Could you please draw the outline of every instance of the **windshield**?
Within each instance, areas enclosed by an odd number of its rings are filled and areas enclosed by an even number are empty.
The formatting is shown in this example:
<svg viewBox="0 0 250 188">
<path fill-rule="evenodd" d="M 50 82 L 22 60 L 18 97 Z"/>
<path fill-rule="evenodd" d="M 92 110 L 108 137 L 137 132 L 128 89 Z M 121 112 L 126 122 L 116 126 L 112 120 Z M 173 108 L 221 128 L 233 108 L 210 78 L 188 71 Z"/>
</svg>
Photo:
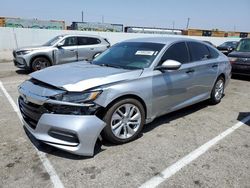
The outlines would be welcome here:
<svg viewBox="0 0 250 188">
<path fill-rule="evenodd" d="M 226 47 L 231 46 L 232 47 L 236 47 L 237 43 L 238 42 L 226 42 L 220 45 L 222 47 Z"/>
<path fill-rule="evenodd" d="M 61 36 L 57 36 L 53 38 L 44 44 L 43 46 L 52 46 L 58 42 L 59 40 L 63 38 L 63 36 L 59 35 Z"/>
<path fill-rule="evenodd" d="M 105 66 L 110 66 L 119 68 L 132 69 L 140 69 L 149 67 L 152 63 L 158 54 L 161 50 L 163 48 L 164 44 L 155 43 L 133 42 L 123 42 L 116 45 L 115 45 L 104 52 L 93 60 L 93 64 L 95 64 Z"/>
<path fill-rule="evenodd" d="M 246 40 L 241 40 L 239 44 L 236 49 L 236 51 L 243 52 L 250 52 L 250 39 L 244 39 Z"/>
</svg>

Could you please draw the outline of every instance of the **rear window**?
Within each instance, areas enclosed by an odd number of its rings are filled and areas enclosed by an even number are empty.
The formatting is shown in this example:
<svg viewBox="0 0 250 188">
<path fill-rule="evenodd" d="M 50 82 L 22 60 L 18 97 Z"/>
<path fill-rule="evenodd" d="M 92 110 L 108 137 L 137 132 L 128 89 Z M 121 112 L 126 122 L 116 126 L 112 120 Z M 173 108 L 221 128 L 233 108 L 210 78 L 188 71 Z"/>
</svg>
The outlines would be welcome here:
<svg viewBox="0 0 250 188">
<path fill-rule="evenodd" d="M 206 59 L 210 56 L 210 53 L 207 46 L 203 44 L 196 42 L 187 42 L 190 53 L 192 61 L 200 61 Z"/>
<path fill-rule="evenodd" d="M 90 37 L 78 37 L 78 45 L 91 45 L 100 44 L 101 42 L 99 39 Z"/>
<path fill-rule="evenodd" d="M 241 40 L 238 45 L 236 49 L 236 51 L 243 52 L 250 52 L 250 39 L 243 39 L 245 40 Z"/>
</svg>

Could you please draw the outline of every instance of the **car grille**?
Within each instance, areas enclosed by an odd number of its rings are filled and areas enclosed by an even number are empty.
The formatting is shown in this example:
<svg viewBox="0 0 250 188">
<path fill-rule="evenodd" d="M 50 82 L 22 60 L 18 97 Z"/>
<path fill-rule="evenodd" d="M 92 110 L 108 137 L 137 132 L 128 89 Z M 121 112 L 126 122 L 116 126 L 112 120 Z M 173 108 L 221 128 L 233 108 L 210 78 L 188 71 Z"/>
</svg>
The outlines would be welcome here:
<svg viewBox="0 0 250 188">
<path fill-rule="evenodd" d="M 237 58 L 237 59 L 236 63 L 239 64 L 245 64 L 243 65 L 247 64 L 250 64 L 250 58 Z"/>
<path fill-rule="evenodd" d="M 23 98 L 20 96 L 18 100 L 20 110 L 24 120 L 31 128 L 35 129 L 40 118 L 44 113 L 48 112 L 43 106 L 39 105 L 29 102 L 25 102 Z"/>
</svg>

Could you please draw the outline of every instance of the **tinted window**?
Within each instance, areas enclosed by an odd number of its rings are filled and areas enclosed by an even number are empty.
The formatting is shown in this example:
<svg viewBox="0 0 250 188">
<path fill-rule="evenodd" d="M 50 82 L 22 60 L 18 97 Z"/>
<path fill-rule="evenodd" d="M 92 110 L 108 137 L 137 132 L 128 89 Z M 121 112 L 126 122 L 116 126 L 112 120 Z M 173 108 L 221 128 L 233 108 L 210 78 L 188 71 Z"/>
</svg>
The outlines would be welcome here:
<svg viewBox="0 0 250 188">
<path fill-rule="evenodd" d="M 84 37 L 78 37 L 78 44 L 81 45 L 90 45 L 99 44 L 102 42 L 100 40 L 96 38 Z"/>
<path fill-rule="evenodd" d="M 161 62 L 162 63 L 167 60 L 173 60 L 177 61 L 181 63 L 185 63 L 189 62 L 189 56 L 185 42 L 181 42 L 179 43 L 174 44 L 170 47 L 169 47 L 163 56 Z"/>
<path fill-rule="evenodd" d="M 99 39 L 95 38 L 88 38 L 88 44 L 91 44 L 89 45 L 94 44 L 100 44 L 101 42 Z"/>
<path fill-rule="evenodd" d="M 243 39 L 245 40 L 241 40 L 238 45 L 236 49 L 236 51 L 243 52 L 250 52 L 250 39 Z"/>
<path fill-rule="evenodd" d="M 73 46 L 77 45 L 77 38 L 75 37 L 69 37 L 65 39 L 63 43 L 63 46 Z"/>
<path fill-rule="evenodd" d="M 210 54 L 209 58 L 217 58 L 219 55 L 219 53 L 214 49 L 210 47 L 206 47 L 209 49 Z"/>
<path fill-rule="evenodd" d="M 198 61 L 203 60 L 209 57 L 210 54 L 207 46 L 203 44 L 195 42 L 188 42 L 188 46 L 191 56 L 192 61 Z"/>
</svg>

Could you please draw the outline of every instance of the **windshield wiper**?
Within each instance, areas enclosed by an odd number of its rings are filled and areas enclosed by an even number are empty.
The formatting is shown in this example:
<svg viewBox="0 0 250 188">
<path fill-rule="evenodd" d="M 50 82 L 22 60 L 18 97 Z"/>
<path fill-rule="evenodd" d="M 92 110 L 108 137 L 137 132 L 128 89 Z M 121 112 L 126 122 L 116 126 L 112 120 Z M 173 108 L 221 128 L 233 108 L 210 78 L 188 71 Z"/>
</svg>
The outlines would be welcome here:
<svg viewBox="0 0 250 188">
<path fill-rule="evenodd" d="M 99 64 L 99 66 L 103 66 L 116 68 L 120 68 L 125 69 L 123 66 L 111 64 Z"/>
</svg>

